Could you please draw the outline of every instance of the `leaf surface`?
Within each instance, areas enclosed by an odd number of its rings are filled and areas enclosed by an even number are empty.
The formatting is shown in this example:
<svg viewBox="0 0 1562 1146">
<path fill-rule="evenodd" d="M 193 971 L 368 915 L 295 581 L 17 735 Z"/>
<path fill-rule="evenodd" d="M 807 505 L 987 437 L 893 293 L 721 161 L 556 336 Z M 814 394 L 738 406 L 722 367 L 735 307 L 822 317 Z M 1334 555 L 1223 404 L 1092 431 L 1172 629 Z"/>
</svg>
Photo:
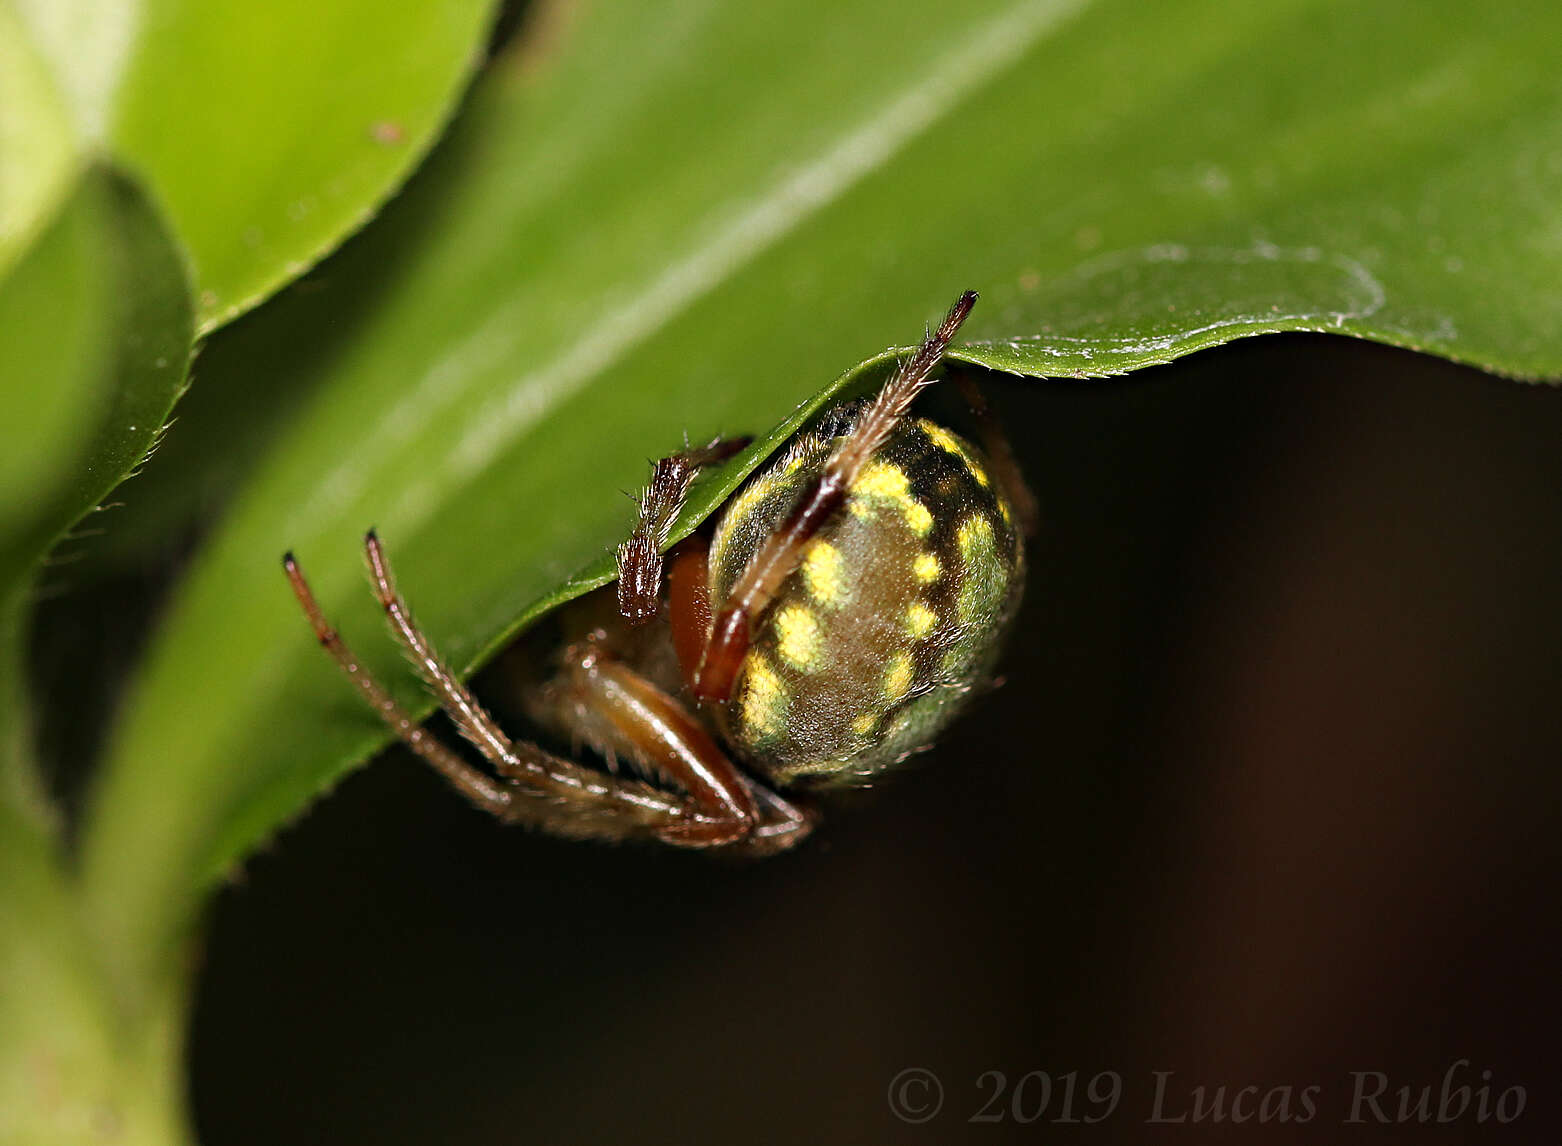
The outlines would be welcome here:
<svg viewBox="0 0 1562 1146">
<path fill-rule="evenodd" d="M 363 223 L 413 167 L 437 134 L 481 52 L 492 6 L 490 0 L 443 0 L 439 3 L 386 3 L 381 0 L 270 0 L 263 4 L 209 0 L 0 0 L 0 97 L 0 115 L 0 170 L 26 171 L 14 189 L 0 173 L 0 223 L 8 210 L 25 218 L 30 200 L 46 198 L 53 181 L 31 159 L 44 147 L 97 155 L 135 173 L 167 219 L 192 268 L 203 330 L 224 322 L 296 276 Z M 0 270 L 4 261 L 6 229 L 0 229 Z"/>
<path fill-rule="evenodd" d="M 780 5 L 598 3 L 576 9 L 560 53 L 541 73 L 500 60 L 434 159 L 383 218 L 301 285 L 214 346 L 202 372 L 237 388 L 287 376 L 291 402 L 180 594 L 127 706 L 89 836 L 85 876 L 97 925 L 136 979 L 170 959 L 210 884 L 387 737 L 311 639 L 276 565 L 285 548 L 299 553 L 326 607 L 370 667 L 421 712 L 431 707 L 386 637 L 361 575 L 359 536 L 377 524 L 423 625 L 453 663 L 468 668 L 543 609 L 606 579 L 608 550 L 627 530 L 648 460 L 690 439 L 777 427 L 698 490 L 682 528 L 709 511 L 811 410 L 884 366 L 880 348 L 911 343 L 964 287 L 984 293 L 957 357 L 996 370 L 1063 379 L 1127 372 L 1246 334 L 1323 329 L 1413 347 L 1528 378 L 1562 371 L 1562 10 L 1551 4 L 1382 3 L 1038 0 L 882 4 L 796 2 Z"/>
<path fill-rule="evenodd" d="M 61 565 L 38 574 L 39 564 L 53 549 L 59 561 L 69 561 L 70 547 L 54 548 L 71 527 L 92 511 L 149 452 L 182 388 L 193 327 L 183 269 L 166 231 L 143 199 L 123 181 L 96 169 L 88 173 L 0 283 L 0 362 L 7 442 L 0 459 L 0 792 L 18 806 L 42 808 L 28 753 L 21 678 L 23 618 L 35 590 L 48 591 L 69 575 Z"/>
</svg>

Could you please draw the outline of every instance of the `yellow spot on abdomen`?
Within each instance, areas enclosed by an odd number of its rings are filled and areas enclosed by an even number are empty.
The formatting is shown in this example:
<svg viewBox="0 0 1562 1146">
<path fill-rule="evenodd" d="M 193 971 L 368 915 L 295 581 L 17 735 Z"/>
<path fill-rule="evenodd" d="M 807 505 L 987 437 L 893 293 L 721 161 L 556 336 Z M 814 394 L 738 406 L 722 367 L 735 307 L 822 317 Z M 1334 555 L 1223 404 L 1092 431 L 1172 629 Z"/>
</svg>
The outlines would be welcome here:
<svg viewBox="0 0 1562 1146">
<path fill-rule="evenodd" d="M 992 522 L 987 518 L 973 515 L 961 522 L 956 532 L 956 539 L 964 566 L 963 577 L 957 596 L 957 614 L 961 622 L 969 624 L 992 616 L 1003 600 L 1011 576 L 997 550 Z"/>
<path fill-rule="evenodd" d="M 881 461 L 875 461 L 868 464 L 851 487 L 848 508 L 855 517 L 866 517 L 877 505 L 887 505 L 898 510 L 911 530 L 919 537 L 926 536 L 931 529 L 933 521 L 931 512 L 909 492 L 909 478 L 903 469 L 893 464 Z"/>
<path fill-rule="evenodd" d="M 922 552 L 913 561 L 913 572 L 919 582 L 923 584 L 930 584 L 938 579 L 941 573 L 940 563 L 936 555 L 928 552 Z"/>
<path fill-rule="evenodd" d="M 784 684 L 763 656 L 752 652 L 745 662 L 744 685 L 742 700 L 743 723 L 755 738 L 778 734 L 784 726 L 787 698 Z"/>
<path fill-rule="evenodd" d="M 811 671 L 819 667 L 822 644 L 818 622 L 812 612 L 801 605 L 789 604 L 778 610 L 774 620 L 780 656 L 789 664 L 802 671 Z"/>
<path fill-rule="evenodd" d="M 951 433 L 942 427 L 926 419 L 920 419 L 918 425 L 934 444 L 945 451 L 961 459 L 974 479 L 984 487 L 989 486 L 989 478 L 984 469 L 965 447 L 963 443 Z"/>
<path fill-rule="evenodd" d="M 962 558 L 967 565 L 992 557 L 995 553 L 994 538 L 991 524 L 986 518 L 973 516 L 962 522 L 957 530 L 957 541 Z"/>
<path fill-rule="evenodd" d="M 921 601 L 914 601 L 908 608 L 906 616 L 906 627 L 913 639 L 920 640 L 932 631 L 937 621 L 937 615 L 928 605 Z"/>
<path fill-rule="evenodd" d="M 880 720 L 880 715 L 875 712 L 869 712 L 860 715 L 854 719 L 851 726 L 854 734 L 859 737 L 868 737 L 876 728 Z"/>
<path fill-rule="evenodd" d="M 913 667 L 910 655 L 904 651 L 892 656 L 884 676 L 884 692 L 886 699 L 893 703 L 902 699 L 909 690 L 913 677 Z"/>
<path fill-rule="evenodd" d="M 805 547 L 801 568 L 806 589 L 814 601 L 823 606 L 837 607 L 844 603 L 849 595 L 849 586 L 846 579 L 843 560 L 840 551 L 832 543 L 816 538 Z"/>
<path fill-rule="evenodd" d="M 866 465 L 850 489 L 852 497 L 876 498 L 899 500 L 909 498 L 909 478 L 899 466 L 880 461 L 873 461 Z"/>
</svg>

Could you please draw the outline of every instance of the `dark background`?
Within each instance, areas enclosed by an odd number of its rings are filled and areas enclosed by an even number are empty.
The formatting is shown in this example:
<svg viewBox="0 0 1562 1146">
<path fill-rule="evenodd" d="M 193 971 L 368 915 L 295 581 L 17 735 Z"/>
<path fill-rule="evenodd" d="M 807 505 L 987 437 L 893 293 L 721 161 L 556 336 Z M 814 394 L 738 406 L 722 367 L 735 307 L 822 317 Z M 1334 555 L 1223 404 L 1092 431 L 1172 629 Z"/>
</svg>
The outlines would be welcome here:
<svg viewBox="0 0 1562 1146">
<path fill-rule="evenodd" d="M 906 773 L 877 791 L 833 803 L 818 835 L 798 853 L 750 865 L 655 849 L 566 843 L 499 826 L 466 806 L 401 750 L 358 773 L 250 863 L 215 904 L 190 1043 L 194 1108 L 203 1143 L 849 1142 L 1242 1140 L 1555 1142 L 1562 1127 L 1559 1016 L 1562 718 L 1562 394 L 1341 338 L 1294 336 L 1249 341 L 1116 382 L 995 382 L 990 389 L 1044 507 L 1026 603 L 1003 666 L 1008 681 Z M 69 593 L 40 615 L 40 672 L 128 659 L 179 563 Z M 1528 1107 L 1512 1126 L 1345 1126 L 1355 1071 L 1383 1071 L 1391 1117 L 1398 1087 L 1433 1088 L 1459 1059 L 1470 1060 L 1454 1083 L 1525 1088 Z M 1191 1112 L 1195 1088 L 1284 1087 L 1319 1087 L 1310 1123 L 1149 1125 L 1157 1071 L 1167 1072 L 1165 1115 Z M 889 1107 L 892 1079 L 911 1066 L 937 1073 L 944 1107 L 924 1126 L 900 1122 Z M 1103 1070 L 1122 1079 L 1118 1107 L 1098 1125 L 1055 1125 L 1068 1071 L 1078 1071 L 1075 1113 L 1100 1112 L 1083 1087 Z M 1017 1124 L 1012 1104 L 1021 1075 L 1051 1073 L 1054 1095 L 1036 1123 Z M 58 757 L 89 736 L 64 707 L 44 730 Z M 1021 1088 L 1021 1117 L 1037 1113 L 1041 1082 Z M 913 1081 L 899 1092 L 920 1105 L 929 1091 Z"/>
</svg>

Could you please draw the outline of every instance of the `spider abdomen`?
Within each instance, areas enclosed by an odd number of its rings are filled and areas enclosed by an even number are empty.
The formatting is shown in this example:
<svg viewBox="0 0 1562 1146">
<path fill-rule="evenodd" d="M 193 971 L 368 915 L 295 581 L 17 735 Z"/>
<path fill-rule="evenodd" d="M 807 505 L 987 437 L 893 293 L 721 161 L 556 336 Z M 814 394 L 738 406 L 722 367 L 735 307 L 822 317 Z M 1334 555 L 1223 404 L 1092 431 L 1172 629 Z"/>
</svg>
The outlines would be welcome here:
<svg viewBox="0 0 1562 1146">
<path fill-rule="evenodd" d="M 908 420 L 876 451 L 851 487 L 846 503 L 805 547 L 802 561 L 757 623 L 730 700 L 716 713 L 722 734 L 739 757 L 777 782 L 866 783 L 933 739 L 987 674 L 1024 584 L 1024 556 L 1012 508 L 979 452 L 960 437 L 926 419 Z M 711 542 L 709 566 L 713 612 L 721 605 L 753 553 L 786 516 L 850 424 L 849 407 L 833 425 L 799 437 L 783 456 L 759 473 L 728 503 Z"/>
</svg>

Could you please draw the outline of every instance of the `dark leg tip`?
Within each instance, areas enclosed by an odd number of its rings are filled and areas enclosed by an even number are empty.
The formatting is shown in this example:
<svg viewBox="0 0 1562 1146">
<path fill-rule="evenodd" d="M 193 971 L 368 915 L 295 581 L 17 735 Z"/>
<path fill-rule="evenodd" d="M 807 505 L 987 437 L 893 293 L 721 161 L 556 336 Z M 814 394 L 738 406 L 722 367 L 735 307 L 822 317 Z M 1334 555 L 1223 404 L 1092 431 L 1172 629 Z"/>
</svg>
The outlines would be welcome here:
<svg viewBox="0 0 1562 1146">
<path fill-rule="evenodd" d="M 364 538 L 366 543 L 378 543 L 377 529 L 371 526 L 366 533 Z"/>
<path fill-rule="evenodd" d="M 936 343 L 940 355 L 943 347 L 949 343 L 964 322 L 978 298 L 977 292 L 968 290 L 963 293 L 951 308 L 935 334 L 929 336 L 925 343 L 931 348 Z"/>
<path fill-rule="evenodd" d="M 282 562 L 284 569 L 290 572 L 296 568 L 296 562 L 292 550 L 287 550 L 282 557 Z"/>
</svg>

